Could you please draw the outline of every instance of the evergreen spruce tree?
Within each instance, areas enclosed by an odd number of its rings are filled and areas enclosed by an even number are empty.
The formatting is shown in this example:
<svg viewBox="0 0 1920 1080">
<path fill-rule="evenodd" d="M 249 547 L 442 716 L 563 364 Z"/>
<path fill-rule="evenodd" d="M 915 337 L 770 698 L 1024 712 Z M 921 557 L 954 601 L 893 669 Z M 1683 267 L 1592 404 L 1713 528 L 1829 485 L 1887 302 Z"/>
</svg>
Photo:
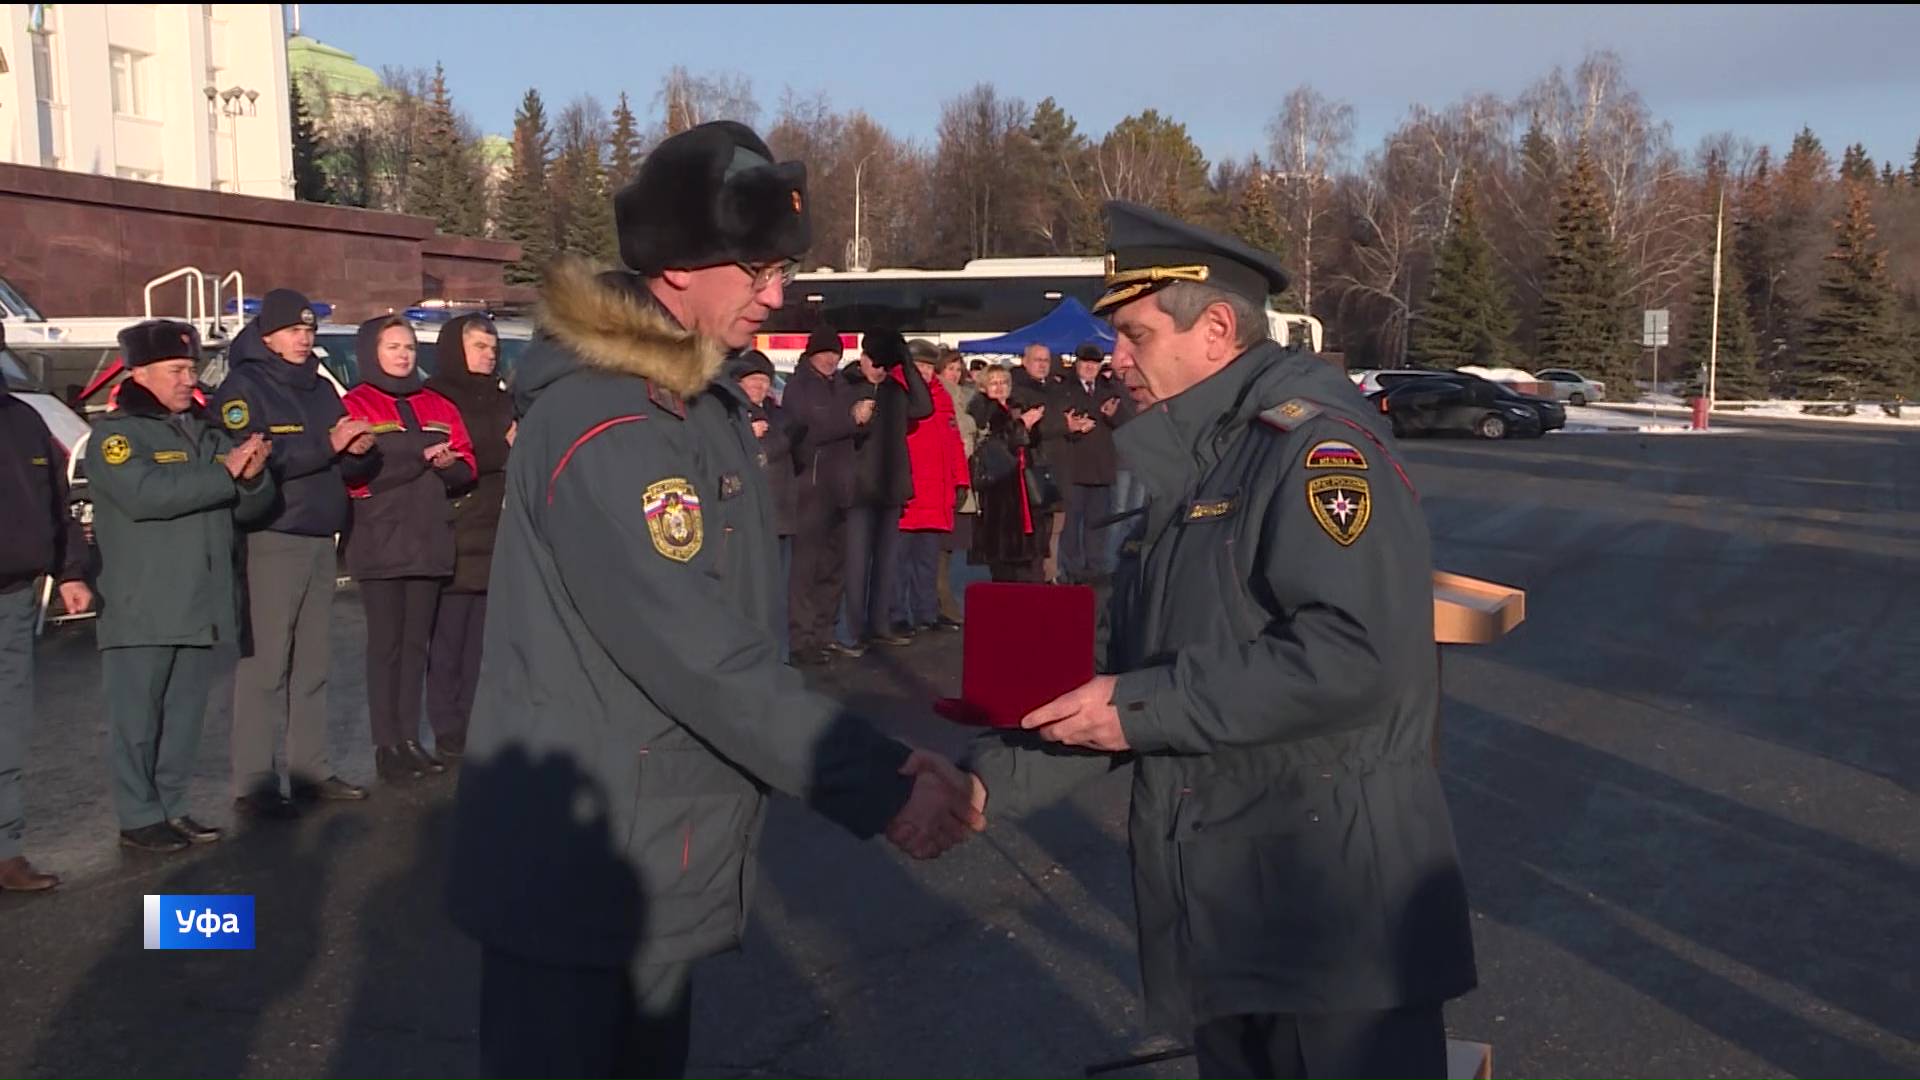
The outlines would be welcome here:
<svg viewBox="0 0 1920 1080">
<path fill-rule="evenodd" d="M 1538 334 L 1538 366 L 1576 369 L 1605 381 L 1623 397 L 1632 397 L 1638 350 L 1627 308 L 1622 299 L 1620 259 L 1608 230 L 1607 208 L 1590 150 L 1582 143 L 1558 193 L 1550 239 Z"/>
<path fill-rule="evenodd" d="M 1894 295 L 1888 280 L 1885 250 L 1874 250 L 1875 230 L 1872 221 L 1868 186 L 1849 181 L 1845 210 L 1834 222 L 1835 249 L 1828 254 L 1819 292 L 1818 309 L 1810 324 L 1801 389 L 1806 396 L 1830 400 L 1872 399 L 1891 396 L 1908 387 L 1910 359 L 1903 354 L 1894 322 Z"/>
<path fill-rule="evenodd" d="M 477 170 L 473 152 L 461 134 L 445 84 L 444 70 L 437 64 L 420 132 L 414 143 L 414 154 L 408 178 L 406 212 L 432 219 L 441 232 L 458 235 L 475 235 L 484 216 L 484 184 L 475 186 Z"/>
<path fill-rule="evenodd" d="M 1415 318 L 1410 334 L 1409 358 L 1422 366 L 1457 368 L 1468 365 L 1505 366 L 1511 355 L 1515 318 L 1495 263 L 1494 253 L 1480 225 L 1472 174 L 1461 179 L 1454 197 L 1450 229 L 1436 251 L 1429 299 Z"/>
<path fill-rule="evenodd" d="M 306 108 L 300 89 L 300 79 L 294 78 L 289 81 L 289 105 L 291 117 L 293 167 L 295 198 L 300 201 L 317 202 L 329 201 L 330 192 L 325 175 L 319 164 L 323 152 L 313 121 Z"/>
<path fill-rule="evenodd" d="M 543 102 L 537 90 L 528 89 L 516 114 L 513 133 L 511 165 L 502 187 L 498 229 L 504 238 L 521 243 L 522 257 L 507 267 L 506 280 L 511 284 L 538 284 L 542 270 L 554 255 L 555 247 L 547 193 L 548 171 L 550 163 L 549 138 Z"/>
<path fill-rule="evenodd" d="M 636 173 L 643 155 L 636 119 L 630 107 L 627 95 L 623 90 L 612 113 L 613 125 L 609 138 L 608 187 L 616 192 L 630 183 Z"/>
</svg>

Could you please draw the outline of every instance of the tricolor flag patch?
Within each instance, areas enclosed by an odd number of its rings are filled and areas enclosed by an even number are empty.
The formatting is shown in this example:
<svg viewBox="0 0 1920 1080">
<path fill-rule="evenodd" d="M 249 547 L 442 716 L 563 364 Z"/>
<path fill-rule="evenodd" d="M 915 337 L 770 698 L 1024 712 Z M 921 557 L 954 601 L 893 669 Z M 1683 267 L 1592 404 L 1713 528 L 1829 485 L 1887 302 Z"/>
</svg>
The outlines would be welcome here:
<svg viewBox="0 0 1920 1080">
<path fill-rule="evenodd" d="M 1309 469 L 1338 469 L 1356 471 L 1364 471 L 1369 469 L 1365 459 L 1359 450 L 1350 443 L 1340 440 L 1324 440 L 1309 448 L 1304 465 Z"/>
</svg>

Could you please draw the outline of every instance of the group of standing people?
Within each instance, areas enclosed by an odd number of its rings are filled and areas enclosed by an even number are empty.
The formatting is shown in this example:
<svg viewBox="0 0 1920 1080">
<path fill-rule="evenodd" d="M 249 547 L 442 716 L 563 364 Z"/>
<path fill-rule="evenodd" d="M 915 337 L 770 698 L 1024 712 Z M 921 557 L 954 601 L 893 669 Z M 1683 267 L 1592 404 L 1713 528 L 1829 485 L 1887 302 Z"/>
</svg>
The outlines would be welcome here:
<svg viewBox="0 0 1920 1080">
<path fill-rule="evenodd" d="M 387 315 L 361 324 L 355 342 L 366 375 L 344 398 L 320 371 L 314 307 L 298 292 L 276 288 L 229 346 L 230 372 L 203 407 L 195 397 L 203 348 L 194 326 L 151 319 L 121 333 L 121 355 L 130 375 L 86 442 L 85 463 L 100 558 L 98 644 L 109 733 L 108 759 L 122 846 L 161 854 L 220 839 L 222 831 L 194 820 L 186 802 L 219 646 L 237 645 L 230 752 L 232 793 L 239 812 L 266 820 L 298 817 L 300 802 L 365 799 L 368 790 L 342 779 L 333 767 L 327 738 L 333 599 L 341 564 L 358 583 L 366 616 L 366 695 L 377 773 L 383 781 L 407 781 L 441 773 L 462 753 L 476 685 L 492 544 L 504 495 L 503 473 L 515 430 L 512 404 L 495 375 L 499 338 L 488 319 L 472 315 L 448 322 L 437 339 L 434 377 L 421 377 L 415 331 L 404 319 Z M 33 436 L 7 466 L 33 481 L 3 493 L 33 521 L 7 579 L 57 573 L 69 611 L 90 608 L 86 545 L 70 518 L 56 451 L 32 452 Z M 0 760 L 1 888 L 51 888 L 58 878 L 33 870 L 18 851 L 23 828 L 17 805 L 22 747 Z M 30 665 L 30 635 L 9 634 L 5 668 Z M 432 751 L 420 743 L 423 689 L 433 730 Z M 22 696 L 9 710 L 31 710 L 31 682 Z"/>
<path fill-rule="evenodd" d="M 780 522 L 784 568 L 789 570 L 789 642 L 795 663 L 818 664 L 837 656 L 858 657 L 874 644 L 905 645 L 920 631 L 960 628 L 963 613 L 951 586 L 952 559 L 957 553 L 1001 582 L 1096 582 L 1107 576 L 1111 562 L 1105 531 L 1117 469 L 1111 432 L 1131 414 L 1097 344 L 1077 349 L 1070 373 L 1056 373 L 1054 356 L 1044 344 L 1030 347 L 1019 368 L 967 363 L 957 351 L 883 331 L 865 334 L 856 362 L 843 364 L 846 343 L 839 333 L 825 327 L 812 333 L 780 406 L 757 405 L 771 420 L 757 424 L 777 501 L 789 510 Z M 732 361 L 736 378 L 771 377 L 771 364 L 751 350 Z"/>
</svg>

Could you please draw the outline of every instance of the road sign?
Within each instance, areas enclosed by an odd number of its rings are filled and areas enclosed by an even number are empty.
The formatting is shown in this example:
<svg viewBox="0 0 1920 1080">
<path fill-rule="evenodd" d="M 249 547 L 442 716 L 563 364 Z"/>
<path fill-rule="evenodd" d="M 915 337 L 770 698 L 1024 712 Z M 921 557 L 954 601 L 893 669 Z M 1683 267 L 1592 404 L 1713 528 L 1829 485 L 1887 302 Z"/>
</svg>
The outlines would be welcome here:
<svg viewBox="0 0 1920 1080">
<path fill-rule="evenodd" d="M 1656 309 L 1643 311 L 1643 347 L 1663 347 L 1669 345 L 1669 309 Z"/>
</svg>

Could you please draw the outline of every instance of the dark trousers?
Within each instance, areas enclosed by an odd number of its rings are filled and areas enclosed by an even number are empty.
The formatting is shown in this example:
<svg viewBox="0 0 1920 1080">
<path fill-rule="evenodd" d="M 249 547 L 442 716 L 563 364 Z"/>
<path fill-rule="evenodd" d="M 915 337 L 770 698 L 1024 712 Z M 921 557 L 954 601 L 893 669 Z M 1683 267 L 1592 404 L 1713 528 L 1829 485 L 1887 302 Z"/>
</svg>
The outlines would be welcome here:
<svg viewBox="0 0 1920 1080">
<path fill-rule="evenodd" d="M 1106 485 L 1068 484 L 1065 489 L 1066 507 L 1063 533 L 1059 543 L 1060 573 L 1065 580 L 1085 581 L 1108 572 L 1106 529 L 1094 526 L 1111 514 L 1111 487 Z"/>
<path fill-rule="evenodd" d="M 946 533 L 930 531 L 912 531 L 900 533 L 900 579 L 896 594 L 898 601 L 895 613 L 899 621 L 910 627 L 920 627 L 932 624 L 942 617 L 943 611 L 940 600 L 939 573 L 944 561 L 942 547 Z"/>
<path fill-rule="evenodd" d="M 359 582 L 367 629 L 366 658 L 366 683 L 371 732 L 374 746 L 390 748 L 419 738 L 421 703 L 435 612 L 442 582 L 436 578 L 400 578 Z"/>
<path fill-rule="evenodd" d="M 682 964 L 625 969 L 551 966 L 487 948 L 482 957 L 479 1043 L 483 1076 L 497 1077 L 679 1077 L 685 1074 L 691 1033 L 691 966 Z"/>
<path fill-rule="evenodd" d="M 829 494 L 817 489 L 804 492 L 800 502 L 789 581 L 789 623 L 791 647 L 797 652 L 823 649 L 832 638 L 844 588 L 846 511 L 833 505 Z"/>
<path fill-rule="evenodd" d="M 0 861 L 20 855 L 24 831 L 24 774 L 34 717 L 33 630 L 37 614 L 37 581 L 12 592 L 0 593 Z"/>
<path fill-rule="evenodd" d="M 1211 1078 L 1399 1077 L 1444 1079 L 1447 1074 L 1446 1036 L 1440 1004 L 1390 1010 L 1329 1014 L 1254 1014 L 1219 1018 L 1197 1027 L 1194 1038 L 1199 1076 Z"/>
<path fill-rule="evenodd" d="M 187 798 L 213 674 L 211 647 L 136 646 L 108 648 L 101 651 L 101 676 L 109 729 L 109 761 L 116 814 L 122 831 L 138 829 L 188 814 Z"/>
<path fill-rule="evenodd" d="M 903 507 L 896 506 L 856 506 L 847 511 L 845 575 L 845 609 L 849 631 L 855 643 L 890 630 L 890 608 L 897 584 L 900 533 L 897 526 Z"/>
<path fill-rule="evenodd" d="M 480 668 L 487 602 L 487 593 L 461 593 L 442 591 L 434 619 L 428 663 L 427 708 L 436 743 L 447 737 L 465 739 Z"/>
<path fill-rule="evenodd" d="M 245 537 L 249 642 L 235 668 L 230 753 L 233 790 L 236 797 L 263 790 L 280 791 L 280 779 L 275 767 L 276 744 L 284 728 L 288 772 L 294 782 L 318 782 L 334 774 L 328 751 L 327 692 L 330 668 L 331 614 L 338 570 L 334 539 L 258 531 Z"/>
</svg>

